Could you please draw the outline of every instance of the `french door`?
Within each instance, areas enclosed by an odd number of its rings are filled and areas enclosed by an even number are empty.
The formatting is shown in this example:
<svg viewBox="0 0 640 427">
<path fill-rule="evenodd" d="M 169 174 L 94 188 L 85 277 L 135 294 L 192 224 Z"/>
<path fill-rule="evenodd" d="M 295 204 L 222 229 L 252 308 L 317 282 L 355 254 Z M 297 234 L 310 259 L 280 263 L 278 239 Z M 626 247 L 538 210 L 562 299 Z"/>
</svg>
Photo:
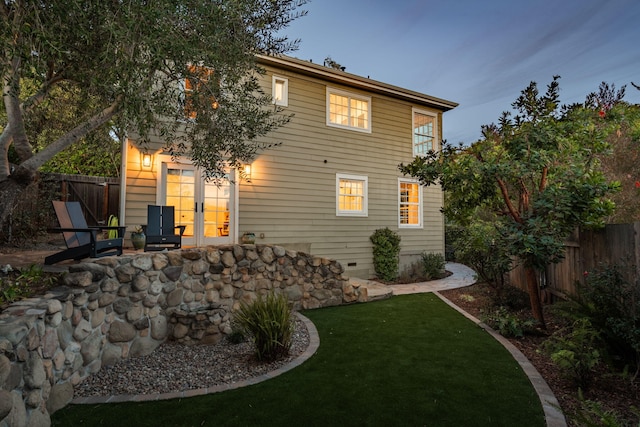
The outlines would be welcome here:
<svg viewBox="0 0 640 427">
<path fill-rule="evenodd" d="M 236 232 L 235 216 L 236 208 L 236 190 L 228 175 L 219 185 L 205 181 L 202 174 L 195 166 L 187 164 L 167 162 L 162 162 L 161 182 L 159 186 L 159 203 L 175 207 L 175 217 L 176 225 L 185 225 L 185 230 L 182 241 L 184 246 L 201 246 L 234 243 Z"/>
</svg>

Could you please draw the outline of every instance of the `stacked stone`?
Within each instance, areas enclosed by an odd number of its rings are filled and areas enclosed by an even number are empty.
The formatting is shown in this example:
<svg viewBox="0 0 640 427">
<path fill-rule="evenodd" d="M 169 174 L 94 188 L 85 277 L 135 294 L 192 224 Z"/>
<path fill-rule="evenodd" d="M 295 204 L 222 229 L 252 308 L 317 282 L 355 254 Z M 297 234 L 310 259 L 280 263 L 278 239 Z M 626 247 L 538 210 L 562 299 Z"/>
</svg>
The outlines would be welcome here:
<svg viewBox="0 0 640 427">
<path fill-rule="evenodd" d="M 350 285 L 341 265 L 335 261 L 268 245 L 231 245 L 220 247 L 212 247 L 99 259 L 71 266 L 64 278 L 64 286 L 41 297 L 19 301 L 0 314 L 0 426 L 50 425 L 49 415 L 69 403 L 73 397 L 73 387 L 89 375 L 124 358 L 149 354 L 167 339 L 175 339 L 188 344 L 217 342 L 223 335 L 231 332 L 231 313 L 243 303 L 249 303 L 262 294 L 273 292 L 284 294 L 296 309 L 308 309 L 366 300 L 366 292 Z"/>
</svg>

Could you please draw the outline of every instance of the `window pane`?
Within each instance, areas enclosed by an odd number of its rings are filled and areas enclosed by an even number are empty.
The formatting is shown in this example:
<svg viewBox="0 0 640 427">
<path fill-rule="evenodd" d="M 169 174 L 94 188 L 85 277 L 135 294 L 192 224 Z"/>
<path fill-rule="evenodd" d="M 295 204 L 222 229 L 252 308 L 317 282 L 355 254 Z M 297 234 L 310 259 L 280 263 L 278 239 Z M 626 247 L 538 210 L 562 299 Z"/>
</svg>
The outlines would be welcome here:
<svg viewBox="0 0 640 427">
<path fill-rule="evenodd" d="M 417 112 L 414 112 L 414 126 L 413 133 L 414 155 L 418 155 L 425 154 L 429 151 L 435 149 L 434 142 L 434 135 L 435 117 L 425 114 Z"/>
<path fill-rule="evenodd" d="M 359 214 L 366 214 L 366 179 L 353 179 L 341 177 L 338 177 L 338 191 L 337 204 L 338 211 L 346 214 L 350 213 Z"/>
<path fill-rule="evenodd" d="M 421 196 L 420 191 L 420 187 L 418 183 L 400 182 L 399 189 L 400 192 L 399 197 L 399 218 L 400 224 L 409 225 L 421 225 L 420 216 Z"/>
</svg>

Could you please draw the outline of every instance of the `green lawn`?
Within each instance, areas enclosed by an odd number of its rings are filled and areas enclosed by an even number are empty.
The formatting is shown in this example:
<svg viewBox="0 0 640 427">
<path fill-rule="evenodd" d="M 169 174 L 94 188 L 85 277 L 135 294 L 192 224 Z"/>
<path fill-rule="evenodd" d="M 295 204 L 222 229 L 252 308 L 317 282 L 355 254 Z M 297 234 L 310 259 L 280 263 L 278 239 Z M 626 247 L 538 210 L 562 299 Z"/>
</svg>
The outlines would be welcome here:
<svg viewBox="0 0 640 427">
<path fill-rule="evenodd" d="M 299 367 L 280 376 L 253 386 L 200 397 L 145 403 L 106 404 L 89 406 L 72 405 L 54 414 L 53 425 L 62 426 L 78 425 L 195 426 L 446 426 L 545 426 L 542 407 L 534 390 L 522 370 L 505 349 L 485 332 L 445 304 L 433 294 L 418 294 L 395 297 L 378 302 L 313 310 L 303 313 L 317 325 L 320 336 L 320 347 L 315 355 Z"/>
</svg>

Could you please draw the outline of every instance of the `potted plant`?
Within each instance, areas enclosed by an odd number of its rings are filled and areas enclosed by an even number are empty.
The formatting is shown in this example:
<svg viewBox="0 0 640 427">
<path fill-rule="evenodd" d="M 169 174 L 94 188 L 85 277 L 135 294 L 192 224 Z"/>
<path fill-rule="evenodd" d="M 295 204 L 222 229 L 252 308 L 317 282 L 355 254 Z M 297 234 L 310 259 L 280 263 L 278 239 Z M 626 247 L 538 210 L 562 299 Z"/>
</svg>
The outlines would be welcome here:
<svg viewBox="0 0 640 427">
<path fill-rule="evenodd" d="M 136 250 L 143 249 L 145 245 L 146 241 L 146 236 L 145 236 L 143 228 L 141 226 L 137 226 L 134 231 L 131 232 L 131 241 L 133 246 Z"/>
</svg>

